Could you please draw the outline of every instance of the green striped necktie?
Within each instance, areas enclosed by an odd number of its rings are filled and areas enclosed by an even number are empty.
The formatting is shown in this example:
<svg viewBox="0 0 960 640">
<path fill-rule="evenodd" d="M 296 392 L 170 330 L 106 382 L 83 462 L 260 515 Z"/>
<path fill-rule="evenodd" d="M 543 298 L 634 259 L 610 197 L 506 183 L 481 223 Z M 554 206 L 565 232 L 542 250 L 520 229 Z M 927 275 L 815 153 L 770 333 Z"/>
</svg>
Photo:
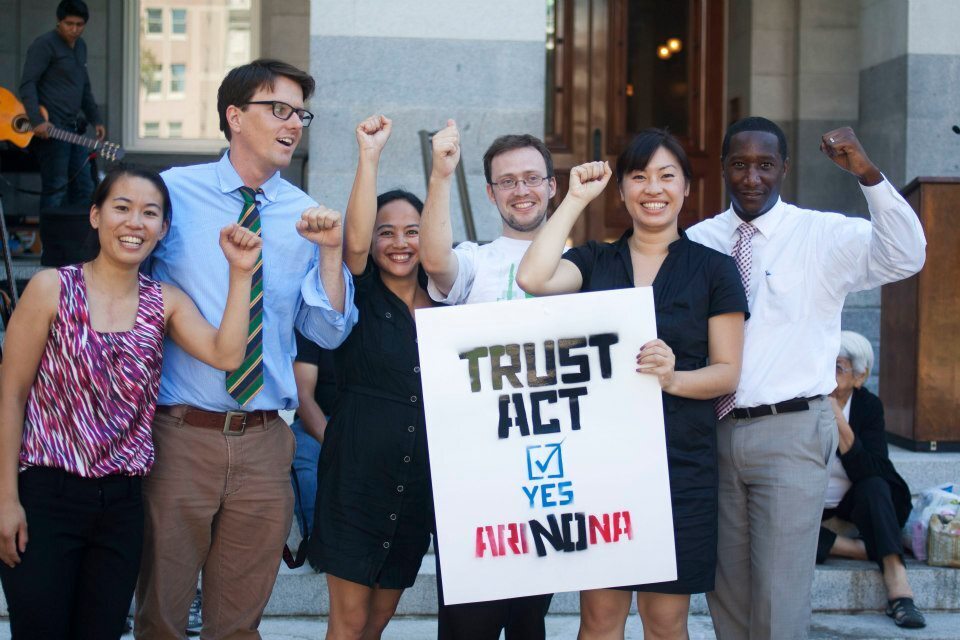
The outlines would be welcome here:
<svg viewBox="0 0 960 640">
<path fill-rule="evenodd" d="M 262 390 L 264 384 L 262 342 L 263 308 L 263 263 L 261 250 L 254 271 L 251 284 L 250 305 L 248 336 L 244 361 L 238 369 L 226 375 L 226 390 L 241 406 L 245 405 Z M 260 189 L 255 190 L 243 185 L 239 190 L 243 198 L 243 207 L 237 223 L 261 236 L 261 223 L 255 195 L 263 193 Z"/>
</svg>

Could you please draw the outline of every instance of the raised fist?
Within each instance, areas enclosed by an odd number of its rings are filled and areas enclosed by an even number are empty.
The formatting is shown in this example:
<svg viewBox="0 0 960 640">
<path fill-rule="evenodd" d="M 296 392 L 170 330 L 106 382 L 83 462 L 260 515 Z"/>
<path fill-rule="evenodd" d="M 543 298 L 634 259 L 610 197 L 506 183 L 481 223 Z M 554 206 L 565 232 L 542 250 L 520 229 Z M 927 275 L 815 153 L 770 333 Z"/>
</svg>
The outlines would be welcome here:
<svg viewBox="0 0 960 640">
<path fill-rule="evenodd" d="M 357 126 L 356 131 L 357 141 L 361 151 L 381 152 L 390 136 L 392 129 L 392 121 L 384 115 L 374 115 L 364 120 Z"/>
<path fill-rule="evenodd" d="M 850 127 L 842 127 L 826 133 L 821 137 L 820 150 L 836 164 L 846 171 L 858 177 L 861 183 L 869 186 L 880 183 L 883 178 L 878 168 L 870 160 L 856 135 Z"/>
<path fill-rule="evenodd" d="M 329 209 L 321 205 L 321 206 L 309 208 L 302 213 L 301 218 L 296 224 L 296 229 L 301 236 L 319 246 L 329 248 L 342 246 L 342 216 L 340 212 Z"/>
<path fill-rule="evenodd" d="M 589 203 L 602 193 L 608 183 L 612 173 L 608 162 L 595 161 L 582 164 L 572 168 L 570 172 L 569 185 L 567 196 L 581 201 L 585 204 Z"/>
<path fill-rule="evenodd" d="M 460 159 L 460 135 L 454 120 L 449 119 L 445 128 L 433 135 L 432 142 L 433 176 L 441 178 L 448 178 L 453 174 Z"/>
<path fill-rule="evenodd" d="M 250 272 L 254 270 L 262 247 L 262 238 L 253 232 L 235 222 L 221 229 L 219 241 L 220 247 L 230 266 L 244 272 Z"/>
</svg>

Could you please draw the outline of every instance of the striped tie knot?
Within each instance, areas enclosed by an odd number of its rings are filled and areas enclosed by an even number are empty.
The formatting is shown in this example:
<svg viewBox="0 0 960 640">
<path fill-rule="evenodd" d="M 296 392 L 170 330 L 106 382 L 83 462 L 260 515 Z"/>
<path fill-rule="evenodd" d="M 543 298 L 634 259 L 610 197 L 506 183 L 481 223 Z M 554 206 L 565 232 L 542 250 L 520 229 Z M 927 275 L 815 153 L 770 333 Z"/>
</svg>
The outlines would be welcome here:
<svg viewBox="0 0 960 640">
<path fill-rule="evenodd" d="M 238 369 L 226 375 L 226 390 L 240 405 L 245 405 L 258 393 L 262 390 L 264 382 L 262 344 L 263 312 L 263 256 L 262 249 L 254 270 L 251 284 L 250 309 L 247 344 L 244 361 Z M 243 200 L 243 206 L 237 223 L 257 234 L 262 235 L 260 217 L 256 196 L 263 193 L 262 189 L 254 189 L 242 185 L 239 190 Z"/>
</svg>

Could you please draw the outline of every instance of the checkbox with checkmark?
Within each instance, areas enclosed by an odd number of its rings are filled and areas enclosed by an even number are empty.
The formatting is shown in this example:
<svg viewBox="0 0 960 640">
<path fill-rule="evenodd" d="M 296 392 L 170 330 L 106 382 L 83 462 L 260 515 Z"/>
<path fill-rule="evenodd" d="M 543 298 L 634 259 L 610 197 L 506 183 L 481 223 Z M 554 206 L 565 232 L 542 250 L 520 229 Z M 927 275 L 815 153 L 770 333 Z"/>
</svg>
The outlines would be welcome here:
<svg viewBox="0 0 960 640">
<path fill-rule="evenodd" d="M 562 442 L 540 445 L 531 445 L 527 447 L 527 464 L 528 476 L 530 480 L 542 480 L 563 477 L 563 466 L 561 446 Z"/>
</svg>

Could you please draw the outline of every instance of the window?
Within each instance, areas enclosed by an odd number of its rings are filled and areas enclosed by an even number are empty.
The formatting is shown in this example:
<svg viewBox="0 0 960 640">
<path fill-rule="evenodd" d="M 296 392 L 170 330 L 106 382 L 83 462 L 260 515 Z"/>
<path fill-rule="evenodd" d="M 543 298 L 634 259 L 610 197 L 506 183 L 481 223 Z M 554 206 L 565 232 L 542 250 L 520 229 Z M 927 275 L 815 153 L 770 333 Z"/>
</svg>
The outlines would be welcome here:
<svg viewBox="0 0 960 640">
<path fill-rule="evenodd" d="M 182 64 L 172 64 L 170 68 L 171 72 L 170 83 L 170 94 L 180 94 L 184 93 L 186 85 L 186 72 L 185 74 L 186 65 Z"/>
<path fill-rule="evenodd" d="M 124 145 L 128 150 L 165 152 L 217 152 L 227 144 L 220 129 L 215 96 L 220 82 L 229 70 L 258 57 L 260 0 L 125 0 L 124 5 L 131 8 L 125 14 L 124 39 L 125 73 L 123 89 Z M 170 116 L 178 118 L 176 123 L 167 121 Z M 160 123 L 159 129 L 151 123 Z"/>
<path fill-rule="evenodd" d="M 158 8 L 148 8 L 146 11 L 146 30 L 147 34 L 162 34 L 163 30 L 163 16 L 162 9 Z"/>
<path fill-rule="evenodd" d="M 145 62 L 142 67 L 143 83 L 148 98 L 158 96 L 162 93 L 162 67 L 158 64 L 150 62 Z"/>
<path fill-rule="evenodd" d="M 177 35 L 186 35 L 186 9 L 171 9 L 171 33 Z"/>
</svg>

